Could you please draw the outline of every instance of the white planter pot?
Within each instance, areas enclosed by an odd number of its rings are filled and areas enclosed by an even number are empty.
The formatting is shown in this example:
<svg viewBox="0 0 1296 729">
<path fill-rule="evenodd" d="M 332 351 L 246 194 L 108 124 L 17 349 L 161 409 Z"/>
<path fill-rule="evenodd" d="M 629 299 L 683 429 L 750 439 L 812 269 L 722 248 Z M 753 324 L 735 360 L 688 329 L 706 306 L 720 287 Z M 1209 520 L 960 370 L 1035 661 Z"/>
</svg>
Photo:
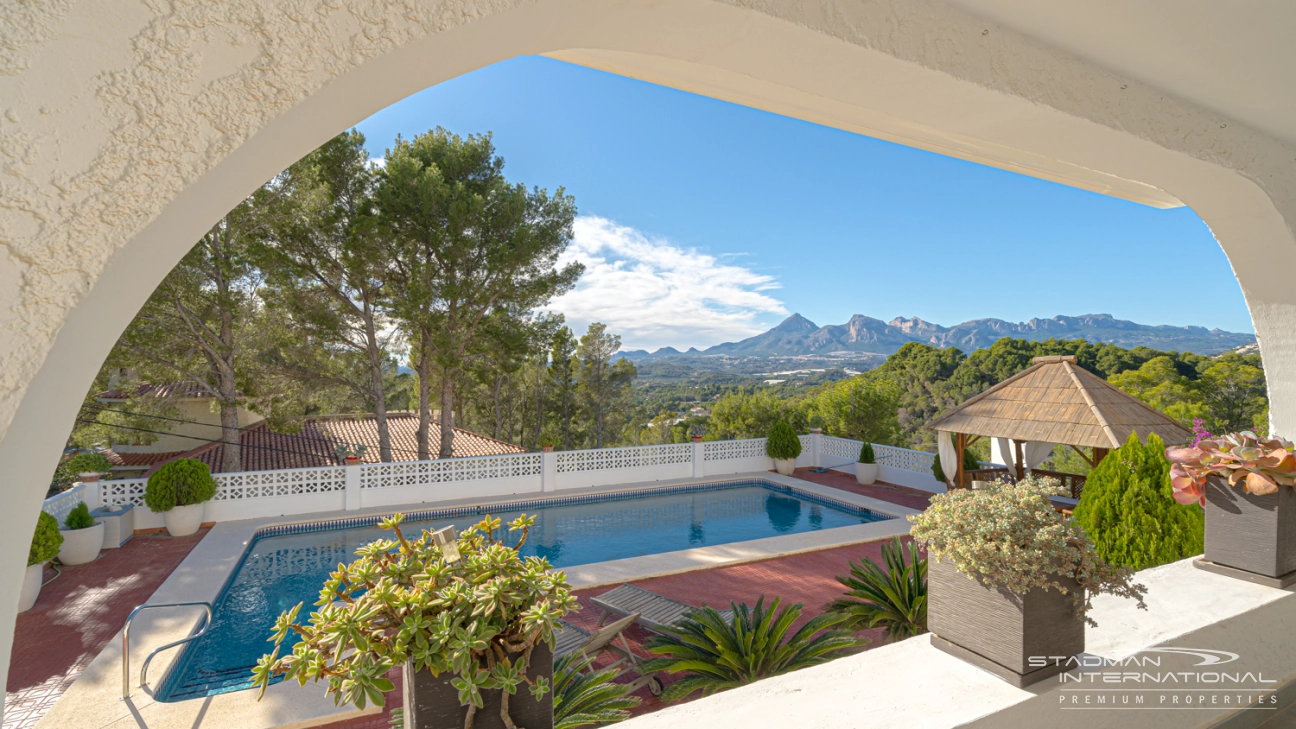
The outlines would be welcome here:
<svg viewBox="0 0 1296 729">
<path fill-rule="evenodd" d="M 204 510 L 203 503 L 184 506 L 177 506 L 164 513 L 165 526 L 169 534 L 174 537 L 188 536 L 197 532 L 201 526 Z"/>
<path fill-rule="evenodd" d="M 20 592 L 18 609 L 19 613 L 27 611 L 34 606 L 42 587 L 44 563 L 27 566 Z"/>
<path fill-rule="evenodd" d="M 872 485 L 877 479 L 880 472 L 880 466 L 877 464 L 856 463 L 855 472 L 857 482 L 861 485 Z"/>
<path fill-rule="evenodd" d="M 795 459 L 773 459 L 775 467 L 778 473 L 785 476 L 789 476 L 793 475 L 795 467 Z"/>
<path fill-rule="evenodd" d="M 97 558 L 103 545 L 105 527 L 103 521 L 96 521 L 94 525 L 88 528 L 72 530 L 60 530 L 64 540 L 58 555 L 59 560 L 65 565 L 71 566 L 89 563 Z"/>
</svg>

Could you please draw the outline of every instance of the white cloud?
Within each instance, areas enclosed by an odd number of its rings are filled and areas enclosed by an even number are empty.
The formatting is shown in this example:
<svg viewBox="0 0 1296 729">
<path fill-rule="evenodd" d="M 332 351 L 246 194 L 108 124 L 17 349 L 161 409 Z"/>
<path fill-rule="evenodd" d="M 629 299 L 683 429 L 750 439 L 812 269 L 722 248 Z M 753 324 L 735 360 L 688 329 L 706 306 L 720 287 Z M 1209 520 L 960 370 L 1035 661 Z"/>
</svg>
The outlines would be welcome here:
<svg viewBox="0 0 1296 729">
<path fill-rule="evenodd" d="M 592 321 L 601 321 L 622 338 L 623 348 L 652 350 L 664 346 L 704 348 L 725 341 L 734 341 L 760 333 L 769 327 L 759 319 L 767 315 L 787 316 L 783 303 L 764 292 L 779 288 L 776 279 L 695 250 L 680 248 L 661 238 L 651 238 L 638 231 L 599 217 L 580 216 L 574 221 L 574 239 L 561 262 L 580 261 L 587 269 L 574 290 L 554 301 L 549 308 L 565 314 L 568 324 L 579 336 Z"/>
</svg>

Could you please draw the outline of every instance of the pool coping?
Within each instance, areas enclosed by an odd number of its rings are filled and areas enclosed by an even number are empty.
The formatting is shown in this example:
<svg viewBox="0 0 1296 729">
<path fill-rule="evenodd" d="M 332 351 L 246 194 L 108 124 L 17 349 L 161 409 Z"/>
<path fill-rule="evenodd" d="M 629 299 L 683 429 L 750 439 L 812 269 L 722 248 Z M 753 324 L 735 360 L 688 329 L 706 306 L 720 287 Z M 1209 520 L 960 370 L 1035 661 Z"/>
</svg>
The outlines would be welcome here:
<svg viewBox="0 0 1296 729">
<path fill-rule="evenodd" d="M 896 518 L 877 522 L 636 557 L 563 569 L 575 589 L 754 561 L 887 538 L 909 532 L 908 516 L 919 512 L 906 507 L 771 472 L 759 472 L 706 477 L 453 500 L 224 522 L 217 523 L 147 601 L 151 603 L 216 600 L 259 532 L 270 527 L 359 518 L 402 511 L 499 504 L 729 482 L 765 481 L 813 496 L 863 508 Z M 260 702 L 250 690 L 167 703 L 159 702 L 133 686 L 131 699 L 119 701 L 121 674 L 120 631 L 36 726 L 41 727 L 90 726 L 202 727 L 206 729 L 239 729 L 250 726 L 298 729 L 379 713 L 378 708 L 335 707 L 320 685 L 299 686 L 285 681 L 270 687 Z M 157 647 L 192 634 L 202 620 L 202 609 L 146 610 L 132 625 L 131 656 L 134 682 L 144 656 Z M 153 686 L 160 686 L 179 651 L 159 655 L 150 671 Z"/>
</svg>

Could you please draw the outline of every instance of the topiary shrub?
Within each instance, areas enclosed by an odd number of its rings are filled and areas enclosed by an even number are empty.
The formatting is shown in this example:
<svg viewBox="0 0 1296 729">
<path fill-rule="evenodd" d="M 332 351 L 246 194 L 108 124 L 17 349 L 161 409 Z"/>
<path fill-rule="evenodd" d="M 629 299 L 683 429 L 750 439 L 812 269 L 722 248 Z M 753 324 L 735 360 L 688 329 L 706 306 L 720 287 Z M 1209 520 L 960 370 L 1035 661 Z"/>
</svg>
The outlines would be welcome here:
<svg viewBox="0 0 1296 729">
<path fill-rule="evenodd" d="M 869 464 L 875 464 L 875 455 L 871 443 L 864 442 L 861 447 L 858 459 L 858 463 Z"/>
<path fill-rule="evenodd" d="M 65 518 L 64 522 L 69 530 L 76 530 L 88 528 L 94 526 L 95 520 L 91 514 L 88 505 L 81 501 L 77 506 L 73 508 Z"/>
<path fill-rule="evenodd" d="M 66 465 L 66 469 L 73 474 L 88 473 L 110 473 L 111 463 L 106 456 L 96 453 L 82 453 L 70 458 Z"/>
<path fill-rule="evenodd" d="M 771 429 L 766 446 L 766 455 L 774 459 L 795 459 L 800 455 L 802 450 L 800 440 L 792 426 L 785 422 L 779 422 Z"/>
<path fill-rule="evenodd" d="M 43 510 L 39 516 L 30 549 L 27 565 L 29 566 L 46 563 L 57 556 L 65 537 L 60 533 L 57 519 Z"/>
<path fill-rule="evenodd" d="M 194 459 L 178 459 L 162 466 L 149 477 L 145 494 L 145 502 L 149 509 L 156 513 L 163 513 L 176 507 L 202 503 L 211 499 L 215 495 L 216 484 L 207 465 L 201 461 Z"/>
<path fill-rule="evenodd" d="M 1139 570 L 1180 560 L 1204 552 L 1204 510 L 1196 503 L 1185 505 L 1174 500 L 1169 475 L 1172 464 L 1166 459 L 1164 441 L 1151 434 L 1145 446 L 1133 432 L 1124 445 L 1113 451 L 1091 471 L 1085 484 L 1080 502 L 1074 511 L 1074 518 L 1091 538 L 1099 555 L 1107 562 Z"/>
<path fill-rule="evenodd" d="M 981 466 L 976 456 L 971 450 L 965 449 L 963 453 L 963 463 L 964 471 L 979 470 Z M 940 457 L 933 458 L 932 473 L 936 480 L 946 484 L 947 480 L 940 464 Z"/>
</svg>

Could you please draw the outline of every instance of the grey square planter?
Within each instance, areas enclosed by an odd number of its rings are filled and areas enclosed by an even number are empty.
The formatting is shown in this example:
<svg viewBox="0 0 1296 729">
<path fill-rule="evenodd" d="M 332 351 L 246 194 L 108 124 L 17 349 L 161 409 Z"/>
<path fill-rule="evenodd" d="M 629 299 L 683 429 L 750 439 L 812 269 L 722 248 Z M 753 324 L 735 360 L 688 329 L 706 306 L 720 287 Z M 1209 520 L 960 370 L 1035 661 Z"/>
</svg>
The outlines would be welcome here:
<svg viewBox="0 0 1296 729">
<path fill-rule="evenodd" d="M 1296 582 L 1296 488 L 1280 486 L 1275 493 L 1262 496 L 1249 494 L 1239 487 L 1230 487 L 1223 478 L 1210 477 L 1206 485 L 1205 544 L 1204 560 L 1196 563 L 1201 568 L 1276 587 L 1283 587 Z"/>
<path fill-rule="evenodd" d="M 458 729 L 464 726 L 466 707 L 460 705 L 457 690 L 450 684 L 455 674 L 443 672 L 439 678 L 426 671 L 414 672 L 407 663 L 403 671 L 404 729 Z M 536 701 L 524 682 L 509 699 L 509 713 L 516 726 L 528 729 L 553 729 L 553 691 L 548 692 L 542 700 Z M 484 706 L 478 709 L 474 717 L 474 729 L 504 729 L 505 725 L 500 716 L 501 690 L 482 691 Z M 533 650 L 527 675 L 533 681 L 538 676 L 544 675 L 552 687 L 553 657 L 549 645 L 541 642 Z"/>
<path fill-rule="evenodd" d="M 1033 590 L 1022 597 L 1002 587 L 990 587 L 961 573 L 948 561 L 928 560 L 928 627 L 932 634 L 933 645 L 980 667 L 1019 687 L 1028 685 L 1068 670 L 1067 659 L 1085 651 L 1085 623 L 1075 615 L 1072 598 L 1055 590 Z M 1072 580 L 1059 578 L 1059 582 L 1071 589 L 1080 590 L 1079 585 Z M 1031 656 L 1042 657 L 1044 665 L 1031 665 Z"/>
</svg>

